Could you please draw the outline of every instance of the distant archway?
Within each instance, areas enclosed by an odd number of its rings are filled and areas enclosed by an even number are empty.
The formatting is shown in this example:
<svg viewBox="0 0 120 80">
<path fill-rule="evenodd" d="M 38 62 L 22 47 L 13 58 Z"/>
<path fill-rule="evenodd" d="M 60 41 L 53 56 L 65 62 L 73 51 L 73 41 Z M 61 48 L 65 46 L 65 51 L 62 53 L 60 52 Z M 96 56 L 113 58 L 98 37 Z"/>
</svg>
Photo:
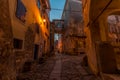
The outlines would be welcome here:
<svg viewBox="0 0 120 80">
<path fill-rule="evenodd" d="M 120 44 L 119 46 L 120 42 L 120 10 L 114 10 L 111 12 L 110 13 L 107 18 L 108 26 L 108 39 L 114 48 L 115 55 L 116 59 L 117 66 L 117 70 L 120 70 Z"/>
<path fill-rule="evenodd" d="M 100 32 L 101 32 L 100 37 L 102 42 L 99 45 L 99 49 L 98 49 L 100 60 L 102 71 L 105 73 L 115 73 L 120 70 L 120 10 L 118 9 L 114 10 L 109 11 L 111 10 L 105 11 L 107 12 L 103 14 L 99 19 Z M 101 38 L 106 38 L 104 39 Z M 109 68 L 107 67 L 110 66 Z"/>
</svg>

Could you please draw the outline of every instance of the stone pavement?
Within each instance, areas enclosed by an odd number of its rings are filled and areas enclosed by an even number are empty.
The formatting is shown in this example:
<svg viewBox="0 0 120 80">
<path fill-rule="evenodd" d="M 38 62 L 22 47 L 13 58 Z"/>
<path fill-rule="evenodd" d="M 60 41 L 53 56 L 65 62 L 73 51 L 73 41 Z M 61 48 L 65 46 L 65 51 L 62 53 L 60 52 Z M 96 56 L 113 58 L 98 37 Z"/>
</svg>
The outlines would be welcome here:
<svg viewBox="0 0 120 80">
<path fill-rule="evenodd" d="M 84 56 L 86 55 L 82 54 L 78 56 L 68 56 L 64 55 L 62 58 L 62 67 L 61 80 L 98 80 L 90 71 L 87 67 L 83 67 L 81 64 L 82 61 Z"/>
<path fill-rule="evenodd" d="M 31 71 L 25 73 L 21 73 L 18 75 L 18 79 L 16 80 L 49 80 L 49 76 L 52 71 L 55 64 L 56 58 L 54 57 L 52 57 L 48 59 L 45 61 L 46 62 L 41 64 L 35 63 L 32 64 L 32 68 Z"/>
<path fill-rule="evenodd" d="M 104 74 L 104 76 L 105 80 L 120 80 L 120 74 Z"/>
<path fill-rule="evenodd" d="M 82 65 L 81 63 L 85 54 L 77 55 L 79 56 L 73 56 L 67 55 L 55 54 L 57 55 L 50 58 L 49 58 L 45 61 L 46 62 L 41 64 L 35 63 L 33 64 L 32 67 L 31 71 L 26 73 L 23 73 L 19 74 L 19 79 L 17 80 L 101 80 L 103 79 L 99 79 L 94 75 L 92 73 L 88 67 Z M 105 76 L 104 80 L 120 80 L 120 77 L 119 76 L 115 77 L 115 75 L 112 75 L 104 74 L 104 78 Z"/>
<path fill-rule="evenodd" d="M 56 60 L 57 58 L 56 63 L 54 67 L 53 70 L 50 75 L 50 80 L 61 80 L 61 54 L 56 54 Z"/>
</svg>

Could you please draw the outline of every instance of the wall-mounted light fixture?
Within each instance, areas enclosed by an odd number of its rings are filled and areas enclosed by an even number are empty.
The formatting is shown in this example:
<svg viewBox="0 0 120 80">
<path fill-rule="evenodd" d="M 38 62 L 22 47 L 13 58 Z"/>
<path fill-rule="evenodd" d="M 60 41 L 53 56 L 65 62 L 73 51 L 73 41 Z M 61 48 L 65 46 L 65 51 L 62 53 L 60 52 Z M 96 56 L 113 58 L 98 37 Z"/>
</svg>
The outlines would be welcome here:
<svg viewBox="0 0 120 80">
<path fill-rule="evenodd" d="M 46 19 L 43 19 L 43 22 L 46 22 Z"/>
</svg>

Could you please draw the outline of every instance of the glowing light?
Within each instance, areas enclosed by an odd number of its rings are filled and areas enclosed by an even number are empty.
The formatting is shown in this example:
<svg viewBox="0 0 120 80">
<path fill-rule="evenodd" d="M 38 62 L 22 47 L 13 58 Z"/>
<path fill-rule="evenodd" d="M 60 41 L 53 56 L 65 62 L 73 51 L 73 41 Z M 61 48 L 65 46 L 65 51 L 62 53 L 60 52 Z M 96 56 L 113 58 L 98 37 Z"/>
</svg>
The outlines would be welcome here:
<svg viewBox="0 0 120 80">
<path fill-rule="evenodd" d="M 44 20 L 43 18 L 43 22 L 46 22 L 45 18 Z"/>
<path fill-rule="evenodd" d="M 31 11 L 32 14 L 33 12 L 35 23 L 38 23 L 41 29 L 42 33 L 46 33 L 44 32 L 48 33 L 48 28 L 47 30 L 45 26 L 47 26 L 43 23 L 46 22 L 46 19 L 42 18 L 40 15 L 42 14 L 36 4 L 36 1 L 34 0 L 22 0 L 22 1 L 28 10 Z M 30 20 L 33 20 L 31 19 L 27 18 Z"/>
</svg>

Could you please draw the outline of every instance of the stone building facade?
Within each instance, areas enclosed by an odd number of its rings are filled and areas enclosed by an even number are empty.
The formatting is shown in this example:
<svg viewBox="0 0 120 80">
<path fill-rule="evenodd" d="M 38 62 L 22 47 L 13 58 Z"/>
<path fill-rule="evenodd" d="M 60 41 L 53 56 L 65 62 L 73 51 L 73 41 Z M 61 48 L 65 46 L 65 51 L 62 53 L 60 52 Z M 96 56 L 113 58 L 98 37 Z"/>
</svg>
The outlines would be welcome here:
<svg viewBox="0 0 120 80">
<path fill-rule="evenodd" d="M 112 0 L 108 1 L 102 0 L 95 0 L 97 1 L 91 0 L 82 0 L 83 2 L 84 25 L 84 29 L 87 36 L 86 41 L 87 42 L 86 47 L 87 55 L 88 59 L 88 63 L 93 72 L 98 75 L 103 75 L 100 73 L 114 73 L 119 69 L 117 65 L 120 63 L 116 60 L 116 59 L 118 55 L 116 55 L 114 48 L 117 48 L 117 46 L 112 45 L 110 40 L 110 36 L 115 37 L 113 38 L 117 37 L 115 35 L 111 35 L 109 34 L 110 32 L 108 31 L 111 31 L 110 26 L 112 27 L 115 24 L 109 25 L 110 23 L 108 24 L 108 17 L 111 15 L 119 15 L 120 13 L 120 7 L 118 6 L 120 1 L 120 0 L 116 1 Z M 114 30 L 117 27 L 114 27 L 113 32 Z M 107 67 L 110 66 L 109 68 Z"/>
<path fill-rule="evenodd" d="M 32 11 L 30 14 L 28 12 L 28 16 L 25 16 L 28 18 L 28 22 L 25 23 L 33 22 L 31 23 L 34 23 L 29 25 L 34 26 L 36 26 L 36 28 L 32 30 L 35 32 L 34 46 L 35 44 L 37 48 L 38 47 L 39 47 L 39 51 L 40 51 L 38 55 L 38 56 L 47 55 L 49 53 L 50 49 L 50 24 L 49 17 L 50 5 L 49 0 L 44 1 L 42 0 L 37 0 L 33 1 L 31 0 L 31 3 L 27 3 L 30 1 L 24 0 L 23 1 L 24 5 L 28 8 L 28 11 Z M 33 12 L 33 16 L 31 13 Z"/>
<path fill-rule="evenodd" d="M 25 62 L 37 60 L 43 56 L 44 55 L 48 55 L 50 46 L 50 29 L 49 14 L 49 10 L 45 10 L 50 8 L 49 1 L 49 0 L 44 1 L 40 0 L 30 0 L 32 1 L 26 0 L 1 0 L 0 3 L 1 4 L 0 11 L 0 16 L 1 14 L 0 21 L 0 61 L 0 80 L 16 80 L 16 77 L 19 72 L 22 72 Z M 37 48 L 36 46 L 37 44 Z"/>
<path fill-rule="evenodd" d="M 63 52 L 70 54 L 76 54 L 80 53 L 80 51 L 84 52 L 84 47 L 85 49 L 84 44 L 84 35 L 85 37 L 83 26 L 82 10 L 82 2 L 80 1 L 70 0 L 66 0 L 65 6 L 64 9 L 62 16 L 62 20 L 64 20 L 64 27 L 62 41 L 63 39 Z"/>
<path fill-rule="evenodd" d="M 0 17 L 1 15 L 0 20 L 0 80 L 15 80 L 16 78 L 15 63 L 15 56 L 13 52 L 13 35 L 12 28 L 11 23 L 12 25 L 11 20 L 9 10 L 8 4 L 9 6 L 9 1 L 7 0 L 1 0 L 0 3 L 1 7 L 0 8 Z"/>
</svg>

